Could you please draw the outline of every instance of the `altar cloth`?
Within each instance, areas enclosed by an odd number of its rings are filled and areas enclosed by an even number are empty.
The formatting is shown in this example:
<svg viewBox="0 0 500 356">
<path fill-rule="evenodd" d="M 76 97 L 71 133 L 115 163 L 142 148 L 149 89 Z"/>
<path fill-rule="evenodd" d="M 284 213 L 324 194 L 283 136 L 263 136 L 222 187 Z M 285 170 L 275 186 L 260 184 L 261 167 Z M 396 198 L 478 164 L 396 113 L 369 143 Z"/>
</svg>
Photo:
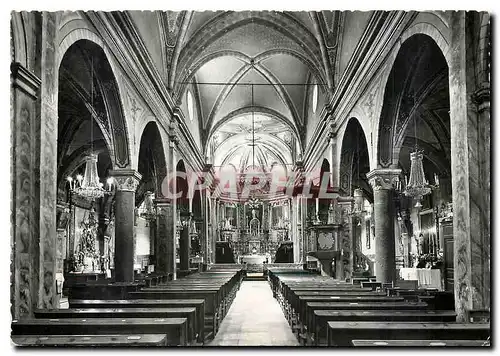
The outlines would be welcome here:
<svg viewBox="0 0 500 356">
<path fill-rule="evenodd" d="M 431 269 L 409 268 L 401 268 L 399 272 L 401 278 L 405 280 L 418 280 L 419 287 L 424 288 L 437 288 L 438 290 L 442 290 L 441 281 L 441 271 L 438 269 Z"/>
</svg>

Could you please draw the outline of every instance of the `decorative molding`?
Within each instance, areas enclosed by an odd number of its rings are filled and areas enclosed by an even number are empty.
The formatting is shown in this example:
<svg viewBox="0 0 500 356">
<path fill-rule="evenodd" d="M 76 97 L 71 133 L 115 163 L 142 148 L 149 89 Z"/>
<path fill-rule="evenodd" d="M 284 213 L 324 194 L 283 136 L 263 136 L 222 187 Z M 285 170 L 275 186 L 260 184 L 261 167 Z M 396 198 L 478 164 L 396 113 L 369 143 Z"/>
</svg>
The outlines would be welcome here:
<svg viewBox="0 0 500 356">
<path fill-rule="evenodd" d="M 490 89 L 490 84 L 488 83 L 483 83 L 483 85 L 471 95 L 472 102 L 476 104 L 477 105 L 480 112 L 485 110 L 489 110 L 490 108 L 490 94 L 491 96 Z"/>
<path fill-rule="evenodd" d="M 399 185 L 400 179 L 401 169 L 390 169 L 378 168 L 380 169 L 375 169 L 367 173 L 366 176 L 374 190 L 389 190 L 394 189 Z"/>
<path fill-rule="evenodd" d="M 117 184 L 117 191 L 122 191 L 135 192 L 137 188 L 142 177 L 142 175 L 135 170 L 123 169 L 118 170 L 113 170 L 109 171 L 109 175 L 114 178 Z"/>
<path fill-rule="evenodd" d="M 34 74 L 19 63 L 11 63 L 11 77 L 13 86 L 20 89 L 34 99 L 37 99 L 41 83 L 41 80 Z"/>
</svg>

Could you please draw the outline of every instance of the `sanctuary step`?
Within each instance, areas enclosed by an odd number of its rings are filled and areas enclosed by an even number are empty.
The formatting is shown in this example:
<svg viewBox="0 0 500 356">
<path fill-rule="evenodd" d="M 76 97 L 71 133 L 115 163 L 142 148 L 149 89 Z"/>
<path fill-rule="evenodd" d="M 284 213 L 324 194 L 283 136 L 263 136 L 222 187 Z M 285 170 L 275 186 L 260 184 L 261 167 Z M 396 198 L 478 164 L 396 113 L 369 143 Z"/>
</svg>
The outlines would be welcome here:
<svg viewBox="0 0 500 356">
<path fill-rule="evenodd" d="M 263 272 L 259 273 L 253 272 L 247 272 L 245 277 L 244 278 L 245 281 L 266 281 L 267 279 Z"/>
</svg>

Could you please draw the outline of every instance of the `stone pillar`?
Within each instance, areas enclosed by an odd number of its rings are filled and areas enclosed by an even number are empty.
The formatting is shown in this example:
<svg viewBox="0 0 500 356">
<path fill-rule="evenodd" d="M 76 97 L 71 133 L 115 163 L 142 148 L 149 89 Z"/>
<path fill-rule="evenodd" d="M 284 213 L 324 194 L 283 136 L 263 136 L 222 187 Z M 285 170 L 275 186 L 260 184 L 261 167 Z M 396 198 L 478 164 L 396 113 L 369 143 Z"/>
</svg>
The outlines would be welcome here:
<svg viewBox="0 0 500 356">
<path fill-rule="evenodd" d="M 209 239 L 209 224 L 208 201 L 208 197 L 209 193 L 205 187 L 201 193 L 202 217 L 203 224 L 202 225 L 202 230 L 200 235 L 201 237 L 200 241 L 201 249 L 201 254 L 203 259 L 203 263 L 206 264 L 207 262 L 207 247 Z"/>
<path fill-rule="evenodd" d="M 369 172 L 367 176 L 373 188 L 374 194 L 374 211 L 375 233 L 375 274 L 378 281 L 384 283 L 390 283 L 396 280 L 395 248 L 394 227 L 394 213 L 393 199 L 394 189 L 399 180 L 400 169 L 376 169 Z"/>
<path fill-rule="evenodd" d="M 452 12 L 450 25 L 451 33 L 449 71 L 450 103 L 451 157 L 453 211 L 455 304 L 458 321 L 464 321 L 468 309 L 490 308 L 490 156 L 490 93 L 489 82 L 481 82 L 481 78 L 476 77 L 476 42 L 473 37 L 474 23 L 470 18 L 475 14 L 462 11 Z"/>
<path fill-rule="evenodd" d="M 109 175 L 114 178 L 116 183 L 115 202 L 115 280 L 118 282 L 134 282 L 134 247 L 135 193 L 139 182 L 142 177 L 137 171 L 128 169 L 110 170 Z"/>
<path fill-rule="evenodd" d="M 169 272 L 172 272 L 172 276 L 173 280 L 176 280 L 176 265 L 177 243 L 176 239 L 177 219 L 177 199 L 174 196 L 170 201 L 170 205 L 165 206 L 166 220 L 165 224 L 166 228 L 167 244 L 166 250 L 169 257 L 165 259 L 170 265 L 165 269 Z M 171 133 L 169 139 L 169 152 L 167 164 L 167 171 L 171 178 L 169 179 L 170 187 L 170 192 L 175 195 L 177 190 L 177 185 L 175 173 L 176 171 L 176 153 L 177 139 L 176 135 Z M 171 235 L 171 239 L 167 237 Z"/>
<path fill-rule="evenodd" d="M 18 63 L 12 63 L 11 68 L 11 114 L 12 140 L 11 179 L 12 188 L 11 195 L 11 244 L 13 248 L 11 258 L 11 311 L 13 319 L 31 318 L 33 310 L 37 307 L 38 295 L 38 276 L 39 264 L 38 227 L 36 222 L 39 216 L 39 207 L 37 203 L 37 174 L 39 167 L 36 158 L 37 147 L 35 140 L 37 133 L 37 97 L 40 84 L 40 79 Z"/>
<path fill-rule="evenodd" d="M 307 204 L 308 200 L 305 196 L 300 196 L 299 201 L 299 213 L 300 225 L 299 238 L 300 258 L 299 262 L 306 263 L 307 259 L 306 257 L 307 255 L 308 241 L 306 228 L 307 208 Z"/>
</svg>

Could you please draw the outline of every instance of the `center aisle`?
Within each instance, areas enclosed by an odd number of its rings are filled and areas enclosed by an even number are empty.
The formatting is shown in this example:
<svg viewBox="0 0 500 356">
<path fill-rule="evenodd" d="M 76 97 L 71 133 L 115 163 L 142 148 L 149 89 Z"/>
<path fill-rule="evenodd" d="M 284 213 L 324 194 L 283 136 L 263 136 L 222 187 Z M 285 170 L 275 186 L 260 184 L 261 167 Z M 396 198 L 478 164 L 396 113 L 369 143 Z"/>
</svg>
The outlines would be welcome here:
<svg viewBox="0 0 500 356">
<path fill-rule="evenodd" d="M 278 302 L 273 298 L 271 289 L 267 281 L 243 281 L 228 313 L 224 319 L 216 336 L 207 346 L 300 346 L 283 314 Z"/>
</svg>

